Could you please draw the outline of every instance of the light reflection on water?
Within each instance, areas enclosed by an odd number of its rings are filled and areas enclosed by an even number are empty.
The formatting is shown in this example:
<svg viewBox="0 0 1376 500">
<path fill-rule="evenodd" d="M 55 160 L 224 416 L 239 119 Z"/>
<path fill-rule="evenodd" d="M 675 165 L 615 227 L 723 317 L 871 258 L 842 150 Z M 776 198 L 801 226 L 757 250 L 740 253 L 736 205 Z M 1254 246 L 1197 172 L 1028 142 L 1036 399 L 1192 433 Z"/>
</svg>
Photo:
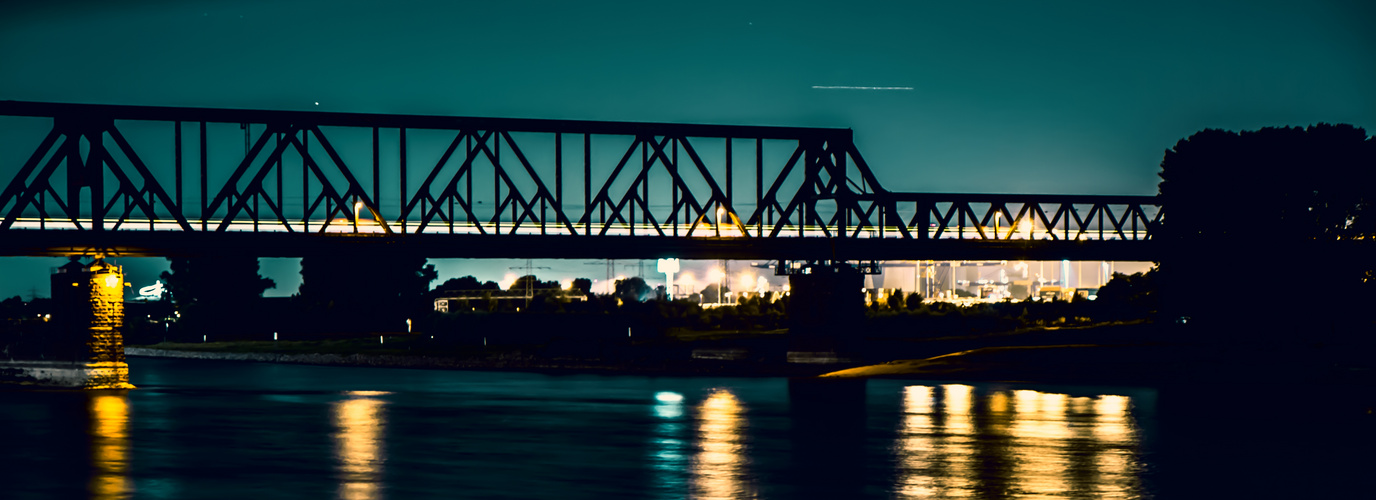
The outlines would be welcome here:
<svg viewBox="0 0 1376 500">
<path fill-rule="evenodd" d="M 745 420 L 744 409 L 735 395 L 728 389 L 717 389 L 698 406 L 698 453 L 691 465 L 693 477 L 692 498 L 713 499 L 730 499 L 751 497 L 746 479 L 748 475 L 746 468 L 744 437 Z"/>
<path fill-rule="evenodd" d="M 687 468 L 685 425 L 682 421 L 684 414 L 683 395 L 672 392 L 661 392 L 656 395 L 656 403 L 653 408 L 654 415 L 660 419 L 655 428 L 649 461 L 654 471 L 654 487 L 666 498 L 677 498 L 686 487 L 684 472 Z"/>
<path fill-rule="evenodd" d="M 989 384 L 946 384 L 880 380 L 851 384 L 804 384 L 782 379 L 689 378 L 453 372 L 141 360 L 139 390 L 106 393 L 0 392 L 0 441 L 7 445 L 0 498 L 450 498 L 1015 498 L 1133 498 L 1160 495 L 1163 483 L 1184 467 L 1161 460 L 1165 446 L 1156 390 Z M 1254 455 L 1277 461 L 1292 458 L 1259 446 Z M 1217 460 L 1202 462 L 1189 470 L 1208 470 Z M 1194 414 L 1180 413 L 1179 422 L 1194 423 Z"/>
<path fill-rule="evenodd" d="M 1069 489 L 1066 473 L 1071 442 L 1070 425 L 1066 418 L 1066 395 L 1026 390 L 1018 390 L 1013 392 L 1014 416 L 1007 432 L 1013 439 L 1011 450 L 1013 454 L 1011 480 L 1013 491 L 1020 496 L 1025 495 L 1035 498 L 1052 498 L 1065 496 Z"/>
<path fill-rule="evenodd" d="M 388 393 L 373 391 L 350 391 L 345 394 L 350 398 L 334 403 L 334 422 L 337 430 L 335 434 L 336 441 L 337 473 L 340 481 L 338 497 L 347 500 L 372 500 L 382 498 L 380 487 L 385 459 L 383 440 L 383 432 L 385 423 L 384 400 L 376 398 Z"/>
<path fill-rule="evenodd" d="M 894 491 L 904 498 L 962 498 L 980 496 L 982 492 L 1002 491 L 1015 498 L 1140 498 L 1138 433 L 1130 412 L 1132 401 L 1127 396 L 1103 395 L 1071 398 L 1068 394 L 1023 390 L 986 392 L 978 402 L 972 386 L 950 384 L 940 386 L 912 385 L 903 388 L 903 413 L 894 450 L 899 467 Z M 1006 467 L 1006 474 L 997 471 Z"/>
<path fill-rule="evenodd" d="M 940 490 L 937 484 L 937 473 L 933 469 L 935 463 L 933 459 L 937 454 L 933 414 L 933 388 L 925 386 L 909 386 L 904 389 L 904 402 L 905 414 L 902 421 L 897 450 L 901 468 L 898 491 L 905 496 L 920 498 L 930 497 Z"/>
<path fill-rule="evenodd" d="M 91 418 L 91 431 L 93 474 L 90 484 L 91 497 L 95 499 L 111 499 L 126 498 L 130 493 L 128 474 L 129 464 L 129 419 L 128 396 L 126 391 L 97 392 L 92 394 L 89 403 Z"/>
<path fill-rule="evenodd" d="M 1098 473 L 1098 480 L 1094 482 L 1095 491 L 1103 498 L 1133 498 L 1139 496 L 1140 486 L 1139 473 L 1140 469 L 1135 452 L 1137 446 L 1138 432 L 1129 413 L 1131 402 L 1129 398 L 1122 396 L 1103 395 L 1093 401 L 1093 413 L 1095 425 L 1092 426 L 1094 436 L 1101 445 L 1095 455 L 1095 467 Z"/>
</svg>

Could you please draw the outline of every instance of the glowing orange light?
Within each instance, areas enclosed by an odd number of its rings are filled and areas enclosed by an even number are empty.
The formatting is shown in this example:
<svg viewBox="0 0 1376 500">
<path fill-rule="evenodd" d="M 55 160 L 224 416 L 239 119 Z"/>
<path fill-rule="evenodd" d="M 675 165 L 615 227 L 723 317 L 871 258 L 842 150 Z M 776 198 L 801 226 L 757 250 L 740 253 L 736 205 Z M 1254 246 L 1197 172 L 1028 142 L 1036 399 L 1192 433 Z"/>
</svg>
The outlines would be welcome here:
<svg viewBox="0 0 1376 500">
<path fill-rule="evenodd" d="M 698 407 L 700 418 L 698 429 L 701 449 L 694 463 L 694 498 L 736 498 L 751 497 L 743 481 L 745 456 L 742 430 L 744 426 L 743 409 L 735 395 L 726 390 L 717 390 Z"/>
<path fill-rule="evenodd" d="M 89 485 L 93 498 L 105 499 L 126 498 L 130 489 L 128 475 L 128 409 L 127 394 L 123 392 L 94 394 L 91 401 L 93 452 L 93 464 L 96 472 Z"/>
<path fill-rule="evenodd" d="M 355 397 L 335 404 L 334 418 L 337 429 L 335 450 L 341 479 L 338 497 L 359 500 L 381 498 L 379 484 L 382 474 L 382 465 L 385 460 L 382 443 L 385 401 L 367 397 L 387 393 L 372 391 L 354 391 L 348 394 Z"/>
</svg>

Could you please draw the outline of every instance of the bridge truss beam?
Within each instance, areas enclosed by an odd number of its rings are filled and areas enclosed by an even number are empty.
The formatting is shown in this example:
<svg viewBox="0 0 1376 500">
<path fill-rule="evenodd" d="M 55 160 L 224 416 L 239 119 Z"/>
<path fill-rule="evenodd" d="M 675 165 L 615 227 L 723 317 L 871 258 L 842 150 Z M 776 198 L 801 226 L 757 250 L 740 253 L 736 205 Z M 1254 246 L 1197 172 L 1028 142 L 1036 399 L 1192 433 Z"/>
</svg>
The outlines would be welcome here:
<svg viewBox="0 0 1376 500">
<path fill-rule="evenodd" d="M 641 255 L 818 259 L 932 258 L 947 248 L 1004 255 L 1092 249 L 1144 248 L 1163 212 L 1155 197 L 1141 197 L 893 193 L 884 189 L 856 147 L 849 129 L 732 126 L 64 104 L 0 101 L 0 147 L 31 148 L 23 162 L 0 155 L 0 235 L 0 254 L 15 255 L 70 253 L 85 248 L 116 254 L 207 254 L 228 248 L 269 256 L 287 249 L 299 256 L 341 244 L 378 245 L 441 256 L 570 257 Z"/>
</svg>

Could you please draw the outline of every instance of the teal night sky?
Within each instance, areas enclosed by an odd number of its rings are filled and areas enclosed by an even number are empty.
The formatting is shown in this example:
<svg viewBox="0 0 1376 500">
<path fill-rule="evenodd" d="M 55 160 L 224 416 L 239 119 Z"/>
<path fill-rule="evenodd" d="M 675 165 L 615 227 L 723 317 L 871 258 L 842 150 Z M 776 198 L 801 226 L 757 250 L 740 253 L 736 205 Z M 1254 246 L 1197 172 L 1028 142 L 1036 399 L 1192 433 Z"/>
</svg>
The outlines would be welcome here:
<svg viewBox="0 0 1376 500">
<path fill-rule="evenodd" d="M 7 3 L 0 7 L 0 99 L 71 102 L 580 119 L 839 127 L 854 128 L 857 145 L 886 187 L 894 191 L 1154 194 L 1163 149 L 1203 128 L 1245 129 L 1330 122 L 1376 129 L 1376 3 L 1365 1 L 1184 1 L 776 2 L 156 1 Z M 822 89 L 818 87 L 900 87 L 893 90 Z M 5 286 L 0 296 L 27 294 L 29 284 L 13 290 Z"/>
</svg>

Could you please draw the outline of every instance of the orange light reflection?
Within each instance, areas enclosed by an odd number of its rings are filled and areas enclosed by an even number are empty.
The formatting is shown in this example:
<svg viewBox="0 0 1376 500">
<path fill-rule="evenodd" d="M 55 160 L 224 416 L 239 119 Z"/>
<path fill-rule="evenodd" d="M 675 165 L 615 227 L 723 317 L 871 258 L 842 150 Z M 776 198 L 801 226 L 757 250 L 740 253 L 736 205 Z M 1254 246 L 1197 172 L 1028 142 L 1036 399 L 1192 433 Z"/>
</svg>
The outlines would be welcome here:
<svg viewBox="0 0 1376 500">
<path fill-rule="evenodd" d="M 1014 492 L 1035 496 L 1064 496 L 1071 490 L 1066 477 L 1068 462 L 1069 440 L 1072 435 L 1066 415 L 1068 395 L 1045 393 L 1028 390 L 1014 391 L 1014 420 L 1008 431 L 1013 440 L 1013 465 L 1012 480 Z"/>
<path fill-rule="evenodd" d="M 693 481 L 692 498 L 713 499 L 731 499 L 754 496 L 752 489 L 745 481 L 745 451 L 743 443 L 743 433 L 745 422 L 743 415 L 744 409 L 734 394 L 724 389 L 718 389 L 698 406 L 698 425 L 699 451 L 692 464 Z"/>
<path fill-rule="evenodd" d="M 1102 498 L 1135 498 L 1139 496 L 1140 484 L 1137 475 L 1139 471 L 1136 461 L 1135 449 L 1138 439 L 1136 428 L 1130 413 L 1131 401 L 1127 396 L 1103 395 L 1093 401 L 1092 405 L 1094 417 L 1093 434 L 1098 440 L 1094 462 L 1099 474 L 1099 479 L 1095 485 L 1095 492 Z"/>
<path fill-rule="evenodd" d="M 92 423 L 91 433 L 93 448 L 93 464 L 94 474 L 89 485 L 92 498 L 99 499 L 127 498 L 131 490 L 127 475 L 129 462 L 128 411 L 127 393 L 122 391 L 92 393 L 90 404 Z"/>
<path fill-rule="evenodd" d="M 946 465 L 946 473 L 941 482 L 944 494 L 949 497 L 975 497 L 978 484 L 978 475 L 975 464 L 975 445 L 977 441 L 975 434 L 972 393 L 973 387 L 965 385 L 948 384 L 943 386 L 945 416 L 943 429 L 945 436 L 941 441 L 941 455 Z"/>
<path fill-rule="evenodd" d="M 338 497 L 350 500 L 381 499 L 380 485 L 385 457 L 383 450 L 383 433 L 385 422 L 385 401 L 373 397 L 384 393 L 365 391 L 355 391 L 348 394 L 351 398 L 335 403 L 334 409 L 337 467 L 340 482 Z"/>
<path fill-rule="evenodd" d="M 897 450 L 900 466 L 897 489 L 901 496 L 915 498 L 928 498 L 939 492 L 935 477 L 939 474 L 933 468 L 932 456 L 935 452 L 933 412 L 933 387 L 917 385 L 904 387 L 903 398 L 904 413 L 899 433 Z"/>
</svg>

